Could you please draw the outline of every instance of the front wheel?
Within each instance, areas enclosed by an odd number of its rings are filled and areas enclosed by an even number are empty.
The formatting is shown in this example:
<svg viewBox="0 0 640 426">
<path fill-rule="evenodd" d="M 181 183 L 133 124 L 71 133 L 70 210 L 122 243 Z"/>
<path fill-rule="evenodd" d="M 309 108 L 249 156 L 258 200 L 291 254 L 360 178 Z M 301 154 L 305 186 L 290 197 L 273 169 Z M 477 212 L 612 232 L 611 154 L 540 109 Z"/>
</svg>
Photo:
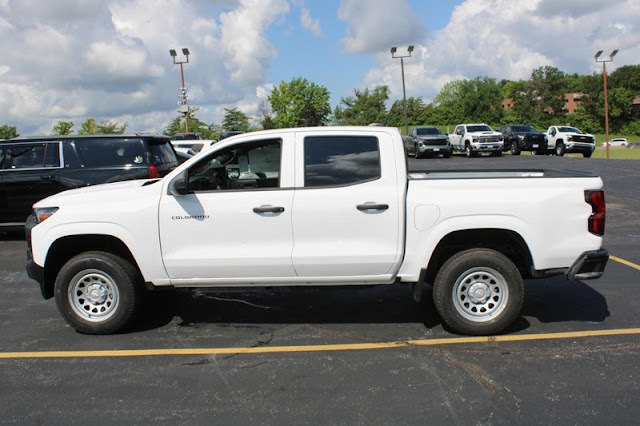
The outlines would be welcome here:
<svg viewBox="0 0 640 426">
<path fill-rule="evenodd" d="M 92 334 L 110 334 L 122 330 L 134 316 L 141 294 L 137 284 L 137 271 L 130 263 L 121 258 L 110 253 L 95 251 L 79 254 L 68 261 L 61 269 L 55 281 L 54 290 L 56 302 L 59 311 L 67 323 L 81 333 Z"/>
<path fill-rule="evenodd" d="M 555 151 L 556 156 L 564 156 L 565 150 L 564 143 L 562 142 L 560 142 L 556 144 Z"/>
<path fill-rule="evenodd" d="M 470 144 L 467 144 L 465 147 L 465 154 L 467 158 L 470 158 L 474 156 L 474 153 Z"/>
<path fill-rule="evenodd" d="M 524 282 L 518 270 L 511 260 L 499 252 L 490 249 L 476 248 L 457 253 L 447 260 L 440 269 L 435 278 L 433 288 L 433 297 L 435 306 L 443 321 L 456 332 L 472 335 L 488 335 L 503 332 L 520 314 L 524 299 Z"/>
<path fill-rule="evenodd" d="M 583 155 L 584 158 L 590 158 L 592 154 L 591 152 L 584 152 Z"/>
<path fill-rule="evenodd" d="M 520 155 L 520 150 L 518 146 L 517 142 L 513 141 L 510 144 L 510 151 L 512 155 Z"/>
</svg>

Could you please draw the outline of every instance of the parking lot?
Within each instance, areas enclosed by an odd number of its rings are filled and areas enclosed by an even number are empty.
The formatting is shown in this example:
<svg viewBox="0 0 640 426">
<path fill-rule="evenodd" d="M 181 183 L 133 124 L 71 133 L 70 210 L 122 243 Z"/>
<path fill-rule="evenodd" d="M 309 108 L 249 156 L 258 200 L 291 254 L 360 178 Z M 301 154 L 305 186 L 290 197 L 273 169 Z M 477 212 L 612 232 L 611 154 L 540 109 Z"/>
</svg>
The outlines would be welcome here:
<svg viewBox="0 0 640 426">
<path fill-rule="evenodd" d="M 127 333 L 108 336 L 89 336 L 76 333 L 57 313 L 54 300 L 42 300 L 37 284 L 25 275 L 25 239 L 19 234 L 0 234 L 0 325 L 0 422 L 26 424 L 93 423 L 248 424 L 318 423 L 323 424 L 604 424 L 635 424 L 640 413 L 640 294 L 640 162 L 528 155 L 516 156 L 409 160 L 411 169 L 540 169 L 549 168 L 594 171 L 604 179 L 607 208 L 605 246 L 613 256 L 602 279 L 590 281 L 568 281 L 563 276 L 527 282 L 525 304 L 521 317 L 507 334 L 493 338 L 470 338 L 454 334 L 442 326 L 431 301 L 428 286 L 421 304 L 413 302 L 409 286 L 397 285 L 350 289 L 269 289 L 253 292 L 160 294 L 148 299 L 144 317 Z"/>
</svg>

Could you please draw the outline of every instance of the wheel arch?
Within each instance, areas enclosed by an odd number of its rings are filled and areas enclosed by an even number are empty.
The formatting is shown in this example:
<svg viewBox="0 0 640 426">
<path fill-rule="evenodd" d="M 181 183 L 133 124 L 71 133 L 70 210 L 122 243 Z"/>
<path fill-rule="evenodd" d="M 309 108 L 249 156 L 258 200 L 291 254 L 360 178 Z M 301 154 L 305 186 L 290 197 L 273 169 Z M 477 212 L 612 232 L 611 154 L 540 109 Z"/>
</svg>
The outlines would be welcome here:
<svg viewBox="0 0 640 426">
<path fill-rule="evenodd" d="M 129 247 L 121 240 L 114 236 L 101 234 L 85 234 L 83 235 L 72 235 L 62 237 L 53 242 L 48 251 L 45 263 L 44 274 L 44 297 L 48 299 L 54 296 L 54 284 L 59 271 L 66 262 L 73 257 L 83 252 L 92 251 L 101 251 L 113 254 L 124 259 L 133 265 L 140 276 L 140 269 Z"/>
<path fill-rule="evenodd" d="M 424 276 L 426 282 L 433 283 L 435 276 L 446 260 L 456 253 L 473 248 L 488 248 L 499 252 L 506 256 L 515 264 L 523 278 L 530 277 L 533 263 L 531 252 L 523 237 L 516 232 L 508 229 L 486 228 L 454 231 L 446 235 L 439 241 L 431 255 Z"/>
</svg>

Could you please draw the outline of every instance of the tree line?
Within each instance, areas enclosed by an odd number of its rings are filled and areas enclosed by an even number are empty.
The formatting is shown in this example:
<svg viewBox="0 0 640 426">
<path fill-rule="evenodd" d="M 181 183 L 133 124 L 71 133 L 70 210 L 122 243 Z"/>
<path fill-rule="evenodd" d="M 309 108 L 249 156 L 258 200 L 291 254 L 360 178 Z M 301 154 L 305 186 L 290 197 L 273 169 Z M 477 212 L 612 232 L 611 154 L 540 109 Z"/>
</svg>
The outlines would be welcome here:
<svg viewBox="0 0 640 426">
<path fill-rule="evenodd" d="M 602 74 L 595 73 L 590 75 L 567 74 L 555 67 L 545 66 L 533 70 L 529 79 L 517 81 L 480 77 L 470 80 L 462 79 L 447 83 L 433 101 L 428 103 L 419 97 L 407 98 L 407 119 L 409 125 L 454 125 L 464 122 L 483 122 L 495 126 L 506 124 L 529 124 L 541 129 L 553 124 L 569 124 L 591 133 L 604 133 L 604 90 Z M 226 108 L 222 123 L 205 123 L 197 118 L 199 108 L 189 107 L 188 131 L 200 132 L 206 139 L 217 139 L 223 130 L 236 130 L 245 131 L 276 128 L 334 125 L 365 125 L 376 123 L 402 128 L 405 124 L 404 101 L 396 99 L 388 109 L 389 87 L 384 85 L 368 89 L 354 89 L 353 95 L 341 98 L 334 110 L 330 106 L 330 93 L 327 88 L 302 78 L 295 78 L 288 82 L 282 82 L 273 88 L 267 100 L 262 101 L 254 118 L 235 108 Z M 629 65 L 618 68 L 608 76 L 609 123 L 611 132 L 640 136 L 640 105 L 633 105 L 634 98 L 640 95 L 640 65 Z M 77 134 L 125 133 L 127 124 L 89 118 L 82 124 Z M 172 119 L 163 133 L 170 136 L 185 130 L 183 116 Z M 64 135 L 73 133 L 74 122 L 60 121 L 53 126 L 52 135 Z M 579 94 L 579 106 L 573 115 L 564 110 L 567 93 Z M 18 136 L 16 126 L 2 125 L 0 129 L 0 140 Z M 509 109 L 502 106 L 505 99 L 511 100 Z"/>
</svg>

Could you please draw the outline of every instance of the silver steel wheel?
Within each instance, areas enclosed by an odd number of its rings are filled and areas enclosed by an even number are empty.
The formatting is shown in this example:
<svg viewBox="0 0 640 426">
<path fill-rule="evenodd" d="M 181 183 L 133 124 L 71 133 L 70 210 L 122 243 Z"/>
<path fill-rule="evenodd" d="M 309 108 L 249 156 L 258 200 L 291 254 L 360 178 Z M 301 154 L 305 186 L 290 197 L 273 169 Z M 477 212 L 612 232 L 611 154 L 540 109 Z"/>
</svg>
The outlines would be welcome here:
<svg viewBox="0 0 640 426">
<path fill-rule="evenodd" d="M 119 293 L 118 288 L 113 278 L 104 272 L 96 269 L 88 269 L 80 272 L 74 276 L 68 288 L 68 296 L 69 304 L 74 313 L 85 320 L 91 322 L 101 322 L 107 320 L 117 312 L 119 301 Z"/>
<path fill-rule="evenodd" d="M 496 317 L 504 310 L 508 303 L 509 295 L 507 282 L 503 276 L 497 271 L 491 268 L 485 267 L 477 267 L 468 270 L 459 276 L 452 289 L 452 297 L 455 310 L 462 316 L 468 320 L 475 322 L 483 322 L 488 321 Z"/>
</svg>

